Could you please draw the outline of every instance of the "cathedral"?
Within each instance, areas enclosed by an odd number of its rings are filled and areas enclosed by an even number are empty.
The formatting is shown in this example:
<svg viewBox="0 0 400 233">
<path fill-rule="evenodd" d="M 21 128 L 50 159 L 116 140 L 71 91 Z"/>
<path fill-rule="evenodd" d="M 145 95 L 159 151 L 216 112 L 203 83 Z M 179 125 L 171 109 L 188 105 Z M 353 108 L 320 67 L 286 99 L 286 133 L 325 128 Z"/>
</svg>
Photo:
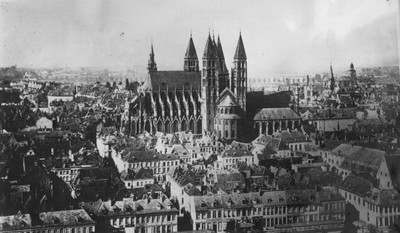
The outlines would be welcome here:
<svg viewBox="0 0 400 233">
<path fill-rule="evenodd" d="M 129 116 L 130 131 L 132 135 L 148 132 L 152 134 L 158 131 L 169 133 L 184 131 L 190 131 L 195 134 L 214 134 L 217 138 L 236 139 L 246 116 L 247 70 L 247 58 L 241 34 L 240 33 L 233 61 L 233 65 L 230 72 L 227 68 L 221 42 L 218 35 L 217 42 L 214 37 L 208 36 L 202 58 L 201 68 L 193 40 L 191 35 L 184 58 L 183 71 L 158 71 L 152 44 L 148 64 L 148 76 L 139 89 L 139 96 L 130 104 Z"/>
</svg>

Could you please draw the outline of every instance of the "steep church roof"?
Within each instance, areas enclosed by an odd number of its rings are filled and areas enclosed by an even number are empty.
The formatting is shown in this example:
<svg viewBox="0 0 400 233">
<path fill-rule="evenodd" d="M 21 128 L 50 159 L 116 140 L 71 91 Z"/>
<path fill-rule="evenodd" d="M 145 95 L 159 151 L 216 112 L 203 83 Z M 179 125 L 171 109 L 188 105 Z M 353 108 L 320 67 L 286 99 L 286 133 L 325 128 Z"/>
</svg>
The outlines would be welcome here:
<svg viewBox="0 0 400 233">
<path fill-rule="evenodd" d="M 240 34 L 236 49 L 235 56 L 234 54 L 234 59 L 247 59 L 247 58 L 244 46 L 242 39 L 241 34 Z"/>
<path fill-rule="evenodd" d="M 200 72 L 196 72 L 174 71 L 159 71 L 155 72 L 150 72 L 147 78 L 141 88 L 143 90 L 156 90 L 175 89 L 189 88 L 198 89 L 201 84 L 201 76 Z"/>
<path fill-rule="evenodd" d="M 189 43 L 185 54 L 185 58 L 193 59 L 197 59 L 198 58 L 197 54 L 193 41 L 192 37 L 190 37 Z"/>
</svg>

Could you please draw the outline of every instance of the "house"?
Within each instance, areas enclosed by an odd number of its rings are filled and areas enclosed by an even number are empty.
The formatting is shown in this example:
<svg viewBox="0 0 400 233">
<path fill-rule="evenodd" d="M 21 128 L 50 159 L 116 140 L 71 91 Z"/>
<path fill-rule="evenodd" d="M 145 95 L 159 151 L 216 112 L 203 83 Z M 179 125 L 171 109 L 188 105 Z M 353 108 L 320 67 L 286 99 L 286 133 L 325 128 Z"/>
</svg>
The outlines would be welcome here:
<svg viewBox="0 0 400 233">
<path fill-rule="evenodd" d="M 142 233 L 165 232 L 178 232 L 177 219 L 178 211 L 174 206 L 170 200 L 164 196 L 158 199 L 153 199 L 148 197 L 138 200 L 134 200 L 134 198 L 125 198 L 121 201 L 112 202 L 108 201 L 104 202 L 100 200 L 90 203 L 85 203 L 84 208 L 91 214 L 92 214 L 97 223 L 97 232 L 138 232 Z"/>
<path fill-rule="evenodd" d="M 221 155 L 219 155 L 215 165 L 217 169 L 218 168 L 230 169 L 236 167 L 238 161 L 239 162 L 244 162 L 249 165 L 255 164 L 254 163 L 254 157 L 252 153 L 250 151 L 242 149 L 227 149 L 223 151 Z"/>
<path fill-rule="evenodd" d="M 344 178 L 351 174 L 355 174 L 359 176 L 367 177 L 369 179 L 374 179 L 378 181 L 378 189 L 393 189 L 393 182 L 390 176 L 388 165 L 386 161 L 386 152 L 375 149 L 364 147 L 347 144 L 342 144 L 333 150 L 333 154 L 337 154 L 338 159 L 343 159 L 343 162 L 339 165 L 338 170 L 338 174 Z"/>
<path fill-rule="evenodd" d="M 166 179 L 166 173 L 172 168 L 179 165 L 180 162 L 178 157 L 175 155 L 171 155 L 161 154 L 153 150 L 143 151 L 136 151 L 131 148 L 127 148 L 119 153 L 112 157 L 116 166 L 117 166 L 119 172 L 126 171 L 130 168 L 133 169 L 141 167 L 148 168 L 154 171 L 153 172 L 154 178 L 156 182 L 164 182 Z"/>
<path fill-rule="evenodd" d="M 244 193 L 221 194 L 210 196 L 191 196 L 187 206 L 192 220 L 193 230 L 212 230 L 216 232 L 224 232 L 232 230 L 232 222 L 240 228 L 246 225 L 253 230 L 260 230 L 264 232 L 287 232 L 294 227 L 296 232 L 308 232 L 312 231 L 321 232 L 339 232 L 343 230 L 345 204 L 343 199 L 335 188 L 329 187 L 324 187 L 320 190 L 301 190 L 273 191 Z"/>
<path fill-rule="evenodd" d="M 339 190 L 342 196 L 345 198 L 346 202 L 353 205 L 359 213 L 359 220 L 367 224 L 371 224 L 379 230 L 383 232 L 389 232 L 389 229 L 395 224 L 400 224 L 400 195 L 398 191 L 394 189 L 377 189 L 374 182 L 354 175 L 348 175 L 339 186 Z"/>
<path fill-rule="evenodd" d="M 293 153 L 291 154 L 295 154 L 296 151 L 305 151 L 306 149 L 306 145 L 310 142 L 303 133 L 296 130 L 291 130 L 293 131 L 286 131 L 276 132 L 272 135 L 276 138 L 278 138 L 282 140 L 282 142 L 286 144 L 290 149 Z"/>
<path fill-rule="evenodd" d="M 121 180 L 125 183 L 125 187 L 128 189 L 137 188 L 142 188 L 147 184 L 152 184 L 154 183 L 153 170 L 147 168 L 140 167 L 133 169 L 129 169 L 126 171 L 122 171 L 121 174 Z"/>
<path fill-rule="evenodd" d="M 52 120 L 49 119 L 45 117 L 42 117 L 36 121 L 36 126 L 38 130 L 45 130 L 43 131 L 52 130 L 53 128 L 53 124 Z"/>
<path fill-rule="evenodd" d="M 32 229 L 32 220 L 30 214 L 21 214 L 21 212 L 19 212 L 15 215 L 4 216 L 0 216 L 0 232 L 12 232 L 19 231 L 19 230 L 23 232 L 32 232 L 34 231 L 29 231 L 29 229 Z"/>
</svg>

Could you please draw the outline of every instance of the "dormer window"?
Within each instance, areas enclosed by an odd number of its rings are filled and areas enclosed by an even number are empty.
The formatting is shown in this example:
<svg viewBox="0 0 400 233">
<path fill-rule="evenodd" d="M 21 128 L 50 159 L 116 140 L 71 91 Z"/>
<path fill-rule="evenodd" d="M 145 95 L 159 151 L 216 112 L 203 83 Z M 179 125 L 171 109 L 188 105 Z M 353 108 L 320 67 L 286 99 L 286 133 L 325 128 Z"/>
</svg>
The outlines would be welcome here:
<svg viewBox="0 0 400 233">
<path fill-rule="evenodd" d="M 242 204 L 247 204 L 247 202 L 248 204 L 247 199 L 243 199 L 242 202 Z"/>
<path fill-rule="evenodd" d="M 213 203 L 213 207 L 217 207 L 218 206 L 218 202 L 215 200 Z"/>
<path fill-rule="evenodd" d="M 285 200 L 282 198 L 283 197 L 279 198 L 279 202 L 283 202 Z"/>
<path fill-rule="evenodd" d="M 206 203 L 204 202 L 202 202 L 201 205 L 201 207 L 207 207 Z"/>
<path fill-rule="evenodd" d="M 272 199 L 270 197 L 268 200 L 268 203 L 272 203 Z"/>
</svg>

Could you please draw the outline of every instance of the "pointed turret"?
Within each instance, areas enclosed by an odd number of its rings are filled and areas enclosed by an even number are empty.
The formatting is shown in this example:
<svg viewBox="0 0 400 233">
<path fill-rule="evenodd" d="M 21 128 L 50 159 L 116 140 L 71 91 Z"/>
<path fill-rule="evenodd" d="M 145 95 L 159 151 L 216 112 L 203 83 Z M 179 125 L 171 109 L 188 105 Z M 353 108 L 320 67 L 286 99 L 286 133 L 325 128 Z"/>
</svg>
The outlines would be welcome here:
<svg viewBox="0 0 400 233">
<path fill-rule="evenodd" d="M 197 53 L 196 51 L 192 37 L 192 35 L 189 40 L 188 46 L 185 54 L 185 59 L 198 59 Z"/>
<path fill-rule="evenodd" d="M 184 61 L 184 70 L 188 72 L 199 71 L 198 57 L 193 41 L 192 36 L 191 34 L 189 41 L 187 49 L 185 54 Z"/>
<path fill-rule="evenodd" d="M 234 59 L 242 59 L 246 60 L 247 58 L 244 46 L 241 35 L 241 32 L 239 38 L 237 45 L 236 50 L 234 57 Z"/>
<path fill-rule="evenodd" d="M 155 61 L 155 56 L 153 47 L 153 43 L 151 43 L 151 53 L 149 55 L 148 68 L 149 72 L 156 72 L 157 70 L 157 65 Z"/>
<path fill-rule="evenodd" d="M 334 91 L 335 87 L 335 81 L 333 72 L 332 63 L 330 66 L 331 77 L 330 84 L 330 88 L 332 92 Z"/>
</svg>

